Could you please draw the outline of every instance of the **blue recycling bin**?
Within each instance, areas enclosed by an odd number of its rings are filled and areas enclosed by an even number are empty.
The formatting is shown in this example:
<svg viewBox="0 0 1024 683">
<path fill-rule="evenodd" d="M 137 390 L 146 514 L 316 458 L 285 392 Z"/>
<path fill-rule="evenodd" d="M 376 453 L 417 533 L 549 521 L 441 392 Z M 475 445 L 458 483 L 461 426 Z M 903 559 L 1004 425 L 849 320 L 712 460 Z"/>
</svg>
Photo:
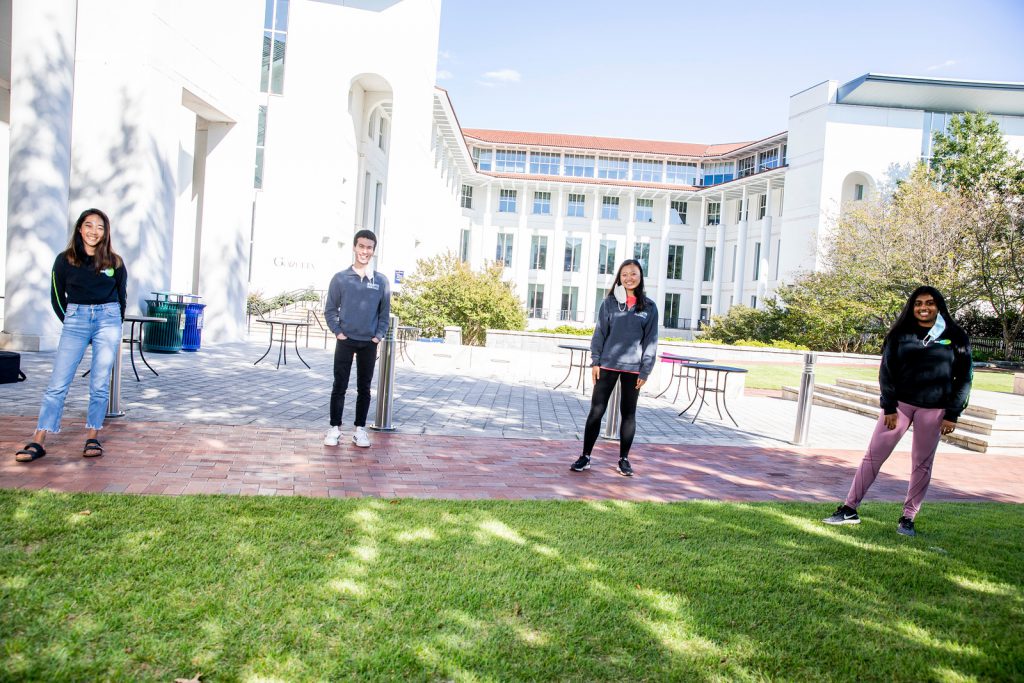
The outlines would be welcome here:
<svg viewBox="0 0 1024 683">
<path fill-rule="evenodd" d="M 181 350 L 187 352 L 194 352 L 199 350 L 201 345 L 201 336 L 203 325 L 205 304 L 195 303 L 189 303 L 185 305 L 185 320 L 182 335 L 182 339 Z"/>
</svg>

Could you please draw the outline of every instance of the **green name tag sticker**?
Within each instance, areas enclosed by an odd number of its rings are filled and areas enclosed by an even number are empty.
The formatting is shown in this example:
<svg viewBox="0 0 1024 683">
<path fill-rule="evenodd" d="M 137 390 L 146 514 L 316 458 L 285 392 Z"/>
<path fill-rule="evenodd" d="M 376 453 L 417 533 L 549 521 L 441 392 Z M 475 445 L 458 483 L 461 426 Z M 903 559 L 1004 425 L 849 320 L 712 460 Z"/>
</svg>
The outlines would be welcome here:
<svg viewBox="0 0 1024 683">
<path fill-rule="evenodd" d="M 109 277 L 113 277 L 114 273 L 115 272 L 113 268 L 108 268 L 102 271 L 101 272 L 107 276 Z"/>
</svg>

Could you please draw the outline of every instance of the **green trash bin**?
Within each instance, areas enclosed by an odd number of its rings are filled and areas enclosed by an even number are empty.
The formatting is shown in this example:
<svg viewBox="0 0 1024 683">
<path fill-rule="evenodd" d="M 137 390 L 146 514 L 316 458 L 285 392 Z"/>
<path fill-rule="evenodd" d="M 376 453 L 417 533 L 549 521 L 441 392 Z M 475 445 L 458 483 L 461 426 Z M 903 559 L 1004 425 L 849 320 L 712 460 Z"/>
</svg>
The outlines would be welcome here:
<svg viewBox="0 0 1024 683">
<path fill-rule="evenodd" d="M 181 351 L 183 334 L 185 323 L 185 303 L 165 300 L 146 300 L 147 306 L 147 315 L 164 318 L 166 322 L 162 323 L 144 322 L 143 345 L 143 351 L 163 353 L 177 353 Z"/>
</svg>

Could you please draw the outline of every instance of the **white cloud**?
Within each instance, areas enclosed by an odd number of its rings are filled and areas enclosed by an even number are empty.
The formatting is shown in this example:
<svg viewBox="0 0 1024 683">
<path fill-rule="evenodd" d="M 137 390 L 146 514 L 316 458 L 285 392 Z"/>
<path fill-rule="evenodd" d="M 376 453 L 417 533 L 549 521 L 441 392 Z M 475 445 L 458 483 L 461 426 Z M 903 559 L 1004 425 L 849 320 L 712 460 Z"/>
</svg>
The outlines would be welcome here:
<svg viewBox="0 0 1024 683">
<path fill-rule="evenodd" d="M 955 65 L 958 61 L 950 59 L 941 63 L 933 65 L 926 67 L 926 71 L 933 71 L 941 69 Z"/>
<path fill-rule="evenodd" d="M 502 69 L 500 70 L 485 72 L 482 76 L 483 79 L 491 84 L 502 83 L 517 83 L 521 81 L 521 74 L 517 71 L 513 69 Z"/>
<path fill-rule="evenodd" d="M 437 81 L 445 80 L 449 80 L 454 78 L 454 74 L 450 71 L 442 69 L 437 71 L 436 76 Z"/>
<path fill-rule="evenodd" d="M 439 60 L 446 61 L 452 59 L 452 53 L 447 50 L 439 50 L 438 55 Z"/>
</svg>

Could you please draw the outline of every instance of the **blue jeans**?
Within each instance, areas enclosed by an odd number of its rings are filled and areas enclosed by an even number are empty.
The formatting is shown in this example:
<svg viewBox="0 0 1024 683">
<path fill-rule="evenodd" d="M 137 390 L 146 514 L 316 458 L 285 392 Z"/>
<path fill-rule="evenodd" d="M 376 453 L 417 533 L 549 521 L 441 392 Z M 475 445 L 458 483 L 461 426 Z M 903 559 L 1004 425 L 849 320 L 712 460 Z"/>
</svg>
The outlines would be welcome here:
<svg viewBox="0 0 1024 683">
<path fill-rule="evenodd" d="M 68 304 L 62 331 L 49 384 L 43 397 L 36 431 L 59 432 L 66 395 L 87 347 L 91 343 L 93 348 L 90 375 L 90 397 L 86 425 L 88 429 L 102 429 L 108 402 L 110 373 L 122 338 L 122 322 L 119 303 L 96 305 Z"/>
</svg>

